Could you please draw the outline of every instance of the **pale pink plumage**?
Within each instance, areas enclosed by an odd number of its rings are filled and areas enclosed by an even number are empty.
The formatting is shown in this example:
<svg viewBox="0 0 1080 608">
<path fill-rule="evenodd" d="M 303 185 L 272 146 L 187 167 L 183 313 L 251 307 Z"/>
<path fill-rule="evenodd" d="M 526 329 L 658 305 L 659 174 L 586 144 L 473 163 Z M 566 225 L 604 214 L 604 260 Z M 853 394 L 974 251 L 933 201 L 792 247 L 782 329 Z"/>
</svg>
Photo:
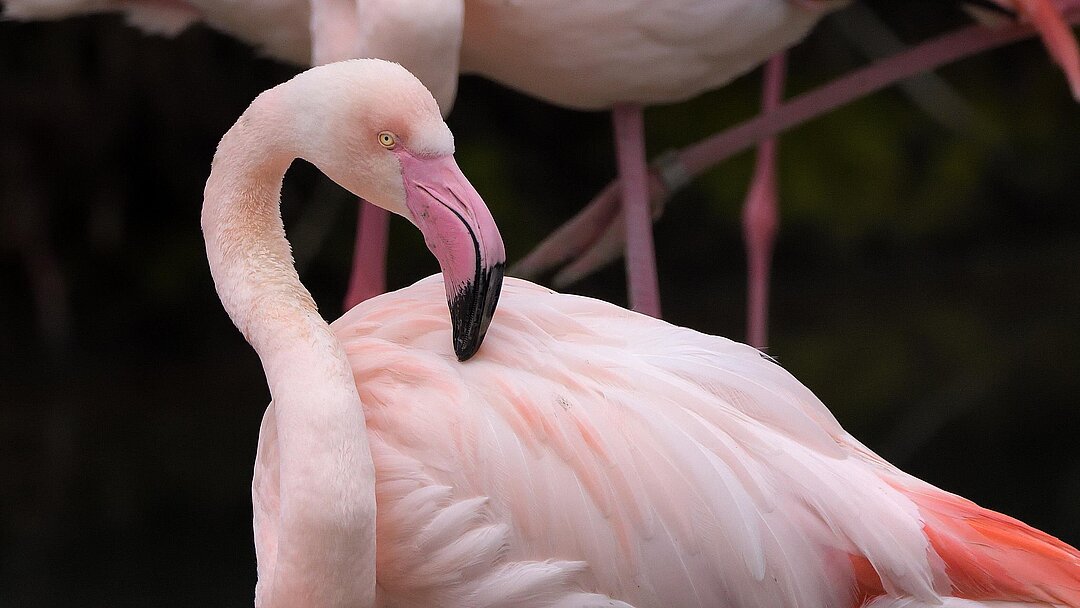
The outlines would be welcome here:
<svg viewBox="0 0 1080 608">
<path fill-rule="evenodd" d="M 554 601 L 587 590 L 637 606 L 852 606 L 882 593 L 931 605 L 943 597 L 1080 604 L 1080 554 L 1052 538 L 930 486 L 893 468 L 846 433 L 814 395 L 775 363 L 748 346 L 673 326 L 596 300 L 559 294 L 520 280 L 509 279 L 485 346 L 476 358 L 463 365 L 454 360 L 438 276 L 362 304 L 331 325 L 347 354 L 365 414 L 375 468 L 379 518 L 377 576 L 386 606 L 590 606 L 595 599 Z M 551 600 L 512 601 L 515 587 L 535 583 L 531 593 Z M 972 585 L 969 572 L 986 572 Z"/>
<path fill-rule="evenodd" d="M 206 187 L 202 218 L 208 261 L 220 298 L 233 321 L 260 355 L 274 402 L 268 412 L 258 462 L 271 459 L 273 467 L 257 466 L 253 490 L 259 577 L 255 603 L 264 607 L 371 605 L 375 597 L 375 499 L 373 470 L 363 415 L 345 356 L 296 273 L 278 209 L 282 175 L 295 158 L 305 158 L 351 192 L 415 222 L 443 267 L 446 300 L 454 319 L 453 344 L 457 357 L 468 358 L 480 344 L 497 299 L 505 253 L 489 212 L 453 162 L 453 139 L 432 97 L 415 78 L 396 64 L 374 60 L 356 60 L 312 69 L 260 95 L 220 142 Z"/>
<path fill-rule="evenodd" d="M 561 607 L 846 607 L 1080 605 L 1080 553 L 1057 540 L 901 473 L 846 433 L 816 397 L 772 360 L 749 346 L 685 329 L 593 299 L 560 294 L 510 278 L 483 350 L 466 364 L 457 362 L 440 276 L 367 301 L 327 327 L 293 271 L 275 205 L 281 177 L 295 149 L 357 194 L 407 215 L 398 187 L 410 187 L 408 173 L 364 138 L 386 123 L 426 149 L 448 150 L 436 105 L 400 69 L 381 62 L 356 61 L 319 68 L 263 95 L 223 141 L 208 185 L 204 219 L 211 270 L 225 307 L 260 355 L 273 397 L 262 424 L 253 488 L 259 580 L 255 603 L 263 608 L 319 606 Z"/>
<path fill-rule="evenodd" d="M 197 20 L 249 43 L 270 56 L 303 65 L 371 55 L 398 62 L 414 72 L 434 94 L 445 114 L 453 106 L 458 73 L 481 75 L 562 106 L 583 109 L 606 109 L 617 103 L 668 103 L 684 100 L 724 84 L 757 66 L 773 52 L 797 42 L 823 15 L 851 0 L 675 0 L 614 3 L 553 1 L 507 2 L 500 0 L 316 0 L 312 3 L 282 0 L 3 0 L 5 16 L 16 19 L 52 19 L 99 12 L 123 12 L 133 24 L 151 32 L 174 34 Z"/>
</svg>

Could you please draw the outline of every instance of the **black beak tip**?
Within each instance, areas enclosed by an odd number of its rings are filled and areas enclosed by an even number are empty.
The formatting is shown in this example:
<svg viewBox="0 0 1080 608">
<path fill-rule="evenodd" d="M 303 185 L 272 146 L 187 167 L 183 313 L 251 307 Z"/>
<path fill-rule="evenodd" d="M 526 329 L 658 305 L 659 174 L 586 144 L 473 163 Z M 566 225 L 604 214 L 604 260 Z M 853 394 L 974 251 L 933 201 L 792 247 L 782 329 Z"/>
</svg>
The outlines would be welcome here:
<svg viewBox="0 0 1080 608">
<path fill-rule="evenodd" d="M 454 349 L 458 360 L 464 362 L 476 354 L 482 342 L 482 337 L 468 333 L 462 334 L 455 325 L 454 338 Z"/>
<path fill-rule="evenodd" d="M 455 353 L 459 361 L 465 361 L 474 356 L 482 344 L 498 303 L 504 276 L 505 264 L 500 262 L 488 269 L 479 273 L 475 281 L 467 285 L 454 297 L 448 302 L 453 324 L 453 341 Z"/>
</svg>

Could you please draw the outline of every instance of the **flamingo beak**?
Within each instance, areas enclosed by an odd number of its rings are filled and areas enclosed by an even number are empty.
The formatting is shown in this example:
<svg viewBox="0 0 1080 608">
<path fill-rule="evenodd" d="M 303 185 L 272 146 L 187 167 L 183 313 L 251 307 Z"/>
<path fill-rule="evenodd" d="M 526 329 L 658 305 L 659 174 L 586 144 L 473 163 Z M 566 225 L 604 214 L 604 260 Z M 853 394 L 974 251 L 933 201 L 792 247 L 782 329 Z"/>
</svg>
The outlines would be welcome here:
<svg viewBox="0 0 1080 608">
<path fill-rule="evenodd" d="M 1055 4 L 1055 0 L 992 0 L 997 4 L 1006 8 L 1015 10 L 1022 20 L 1030 22 L 1038 32 L 1050 56 L 1063 70 L 1069 82 L 1074 98 L 1080 101 L 1080 50 L 1072 30 L 1062 11 L 1062 7 L 1074 13 L 1080 9 L 1080 2 L 1069 0 Z"/>
<path fill-rule="evenodd" d="M 452 156 L 419 157 L 401 149 L 397 153 L 401 163 L 406 195 L 406 205 L 414 222 L 421 231 L 428 247 L 438 260 L 443 276 L 453 329 L 454 350 L 458 359 L 464 362 L 475 354 L 483 341 L 498 302 L 502 284 L 506 257 L 503 242 L 489 210 L 479 195 L 461 172 Z"/>
</svg>

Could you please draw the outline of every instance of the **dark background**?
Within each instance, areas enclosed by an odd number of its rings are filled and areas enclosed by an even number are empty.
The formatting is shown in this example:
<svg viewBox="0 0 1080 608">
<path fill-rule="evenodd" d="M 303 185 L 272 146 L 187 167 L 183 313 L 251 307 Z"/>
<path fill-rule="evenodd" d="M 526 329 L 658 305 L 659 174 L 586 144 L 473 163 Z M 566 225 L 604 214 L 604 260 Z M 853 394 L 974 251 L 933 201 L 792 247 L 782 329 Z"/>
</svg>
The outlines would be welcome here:
<svg viewBox="0 0 1080 608">
<path fill-rule="evenodd" d="M 108 16 L 49 23 L 0 23 L 0 606 L 251 606 L 255 573 L 251 541 L 249 480 L 260 416 L 269 397 L 257 359 L 221 310 L 207 270 L 198 221 L 202 189 L 216 142 L 256 94 L 298 71 L 259 57 L 238 43 L 199 26 L 172 40 L 146 37 Z M 939 72 L 969 104 L 971 117 L 960 130 L 945 129 L 892 89 L 789 132 L 782 140 L 782 230 L 776 256 L 770 353 L 815 391 L 854 434 L 911 473 L 1051 532 L 1073 544 L 1080 543 L 1080 306 L 1079 107 L 1038 44 L 1028 41 L 951 66 Z M 577 209 L 614 174 L 607 114 L 561 111 L 475 78 L 465 78 L 451 122 L 462 168 L 492 208 L 514 261 Z M 736 338 L 743 336 L 744 268 L 738 213 L 753 158 L 745 153 L 694 183 L 672 201 L 656 231 L 665 317 L 675 323 Z M 284 214 L 307 282 L 328 319 L 338 316 L 350 258 L 355 207 L 347 195 L 299 163 L 286 181 Z M 694 101 L 646 113 L 652 155 L 754 114 L 759 82 L 758 72 Z M 801 91 L 864 62 L 828 20 L 791 56 L 791 92 Z M 871 3 L 906 41 L 917 40 L 964 22 L 962 14 L 933 2 Z M 396 219 L 392 229 L 391 285 L 398 288 L 436 270 L 413 228 Z M 622 267 L 615 264 L 573 290 L 623 303 Z"/>
</svg>

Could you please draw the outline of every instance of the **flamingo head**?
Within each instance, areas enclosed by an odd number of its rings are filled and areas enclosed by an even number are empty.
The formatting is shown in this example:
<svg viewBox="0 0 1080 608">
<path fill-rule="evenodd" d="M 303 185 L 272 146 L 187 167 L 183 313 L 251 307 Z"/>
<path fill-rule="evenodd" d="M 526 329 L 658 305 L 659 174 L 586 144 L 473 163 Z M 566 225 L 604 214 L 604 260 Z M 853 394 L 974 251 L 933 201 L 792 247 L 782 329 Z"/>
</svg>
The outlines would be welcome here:
<svg viewBox="0 0 1080 608">
<path fill-rule="evenodd" d="M 289 81 L 295 86 L 278 86 L 280 102 L 304 108 L 303 113 L 288 113 L 294 122 L 292 143 L 303 158 L 314 164 L 338 184 L 371 203 L 402 216 L 419 228 L 442 270 L 453 328 L 455 353 L 462 362 L 474 355 L 484 339 L 501 291 L 505 257 L 504 245 L 489 209 L 455 163 L 453 138 L 433 97 L 413 75 L 397 64 L 373 59 L 357 59 L 312 68 Z"/>
</svg>

